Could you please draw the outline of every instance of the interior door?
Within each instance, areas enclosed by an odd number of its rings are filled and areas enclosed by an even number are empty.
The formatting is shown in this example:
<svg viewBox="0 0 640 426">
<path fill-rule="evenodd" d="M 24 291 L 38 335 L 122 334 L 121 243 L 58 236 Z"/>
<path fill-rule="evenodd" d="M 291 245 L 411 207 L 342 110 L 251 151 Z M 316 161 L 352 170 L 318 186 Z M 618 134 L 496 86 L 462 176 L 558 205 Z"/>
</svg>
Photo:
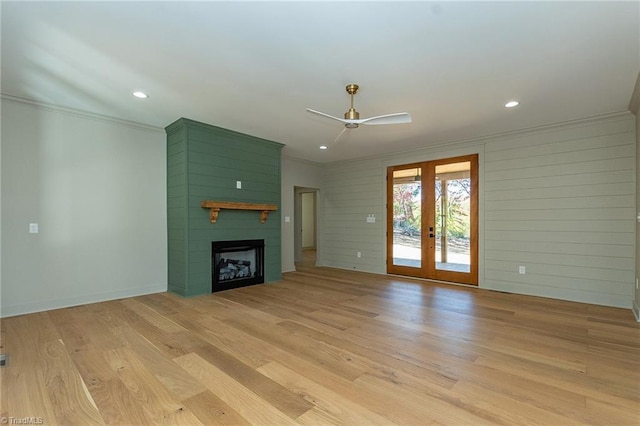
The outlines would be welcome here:
<svg viewBox="0 0 640 426">
<path fill-rule="evenodd" d="M 387 226 L 387 269 L 389 273 L 477 285 L 478 209 L 477 197 L 478 187 L 478 155 L 471 155 L 432 161 L 389 167 L 387 178 L 388 221 Z"/>
</svg>

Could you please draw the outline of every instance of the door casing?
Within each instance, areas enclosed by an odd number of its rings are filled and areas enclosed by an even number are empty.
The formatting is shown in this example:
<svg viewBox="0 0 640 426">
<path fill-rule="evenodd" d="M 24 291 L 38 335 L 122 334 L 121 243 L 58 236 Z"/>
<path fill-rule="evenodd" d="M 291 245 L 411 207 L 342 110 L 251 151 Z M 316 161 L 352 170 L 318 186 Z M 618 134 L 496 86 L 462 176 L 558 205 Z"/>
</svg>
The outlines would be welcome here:
<svg viewBox="0 0 640 426">
<path fill-rule="evenodd" d="M 387 167 L 387 273 L 474 285 L 478 285 L 478 154 L 468 155 L 422 162 Z M 435 211 L 435 198 L 433 194 L 435 186 L 435 172 L 436 166 L 462 162 L 470 162 L 471 193 L 470 202 L 470 272 L 462 272 L 437 269 L 435 260 L 436 244 L 435 238 L 430 236 L 436 224 Z M 417 267 L 394 265 L 393 258 L 393 245 L 394 241 L 393 228 L 393 172 L 398 170 L 420 168 L 421 193 L 421 266 Z"/>
</svg>

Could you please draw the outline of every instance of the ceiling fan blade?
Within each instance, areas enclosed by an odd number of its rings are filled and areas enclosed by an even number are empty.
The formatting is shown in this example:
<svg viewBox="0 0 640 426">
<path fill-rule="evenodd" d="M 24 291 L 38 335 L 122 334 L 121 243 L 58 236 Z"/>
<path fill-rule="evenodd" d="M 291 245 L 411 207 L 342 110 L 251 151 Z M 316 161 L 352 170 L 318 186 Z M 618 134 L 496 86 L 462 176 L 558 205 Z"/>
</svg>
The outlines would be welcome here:
<svg viewBox="0 0 640 426">
<path fill-rule="evenodd" d="M 351 122 L 354 120 L 348 120 L 332 116 L 328 114 L 318 111 L 308 108 L 307 107 L 306 111 L 316 114 L 335 120 L 342 122 L 344 124 L 346 124 Z"/>
<path fill-rule="evenodd" d="M 408 113 L 394 113 L 358 120 L 353 120 L 359 124 L 368 125 L 376 125 L 395 124 L 412 123 L 412 116 Z"/>
<path fill-rule="evenodd" d="M 368 125 L 375 125 L 396 124 L 411 123 L 412 119 L 410 113 L 396 113 L 361 119 L 345 119 L 333 116 L 313 109 L 307 108 L 306 111 L 326 117 L 340 122 L 344 124 L 361 125 L 359 124 Z"/>
<path fill-rule="evenodd" d="M 337 135 L 333 142 L 333 144 L 335 144 L 345 132 L 345 131 L 350 130 L 346 127 L 344 127 L 342 131 Z"/>
</svg>

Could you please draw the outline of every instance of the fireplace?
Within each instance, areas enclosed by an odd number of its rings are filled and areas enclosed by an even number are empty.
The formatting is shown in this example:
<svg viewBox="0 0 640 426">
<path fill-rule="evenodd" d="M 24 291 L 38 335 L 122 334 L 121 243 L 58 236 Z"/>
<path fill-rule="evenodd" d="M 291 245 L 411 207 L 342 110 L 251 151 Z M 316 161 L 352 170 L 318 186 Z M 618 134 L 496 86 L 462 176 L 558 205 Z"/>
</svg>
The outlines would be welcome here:
<svg viewBox="0 0 640 426">
<path fill-rule="evenodd" d="M 264 283 L 264 240 L 240 240 L 238 241 L 213 241 L 211 245 L 212 249 L 211 254 L 212 288 L 212 292 L 214 292 L 251 285 Z"/>
</svg>

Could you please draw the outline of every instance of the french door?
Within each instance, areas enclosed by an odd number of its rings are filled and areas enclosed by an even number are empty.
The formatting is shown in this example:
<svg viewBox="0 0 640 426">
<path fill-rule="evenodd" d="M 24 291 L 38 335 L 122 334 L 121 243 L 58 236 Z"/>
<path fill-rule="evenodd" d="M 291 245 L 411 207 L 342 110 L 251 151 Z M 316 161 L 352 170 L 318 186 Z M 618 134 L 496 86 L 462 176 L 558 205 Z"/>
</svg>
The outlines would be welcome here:
<svg viewBox="0 0 640 426">
<path fill-rule="evenodd" d="M 478 280 L 478 155 L 465 156 L 389 167 L 387 173 L 387 273 L 476 285 Z"/>
</svg>

